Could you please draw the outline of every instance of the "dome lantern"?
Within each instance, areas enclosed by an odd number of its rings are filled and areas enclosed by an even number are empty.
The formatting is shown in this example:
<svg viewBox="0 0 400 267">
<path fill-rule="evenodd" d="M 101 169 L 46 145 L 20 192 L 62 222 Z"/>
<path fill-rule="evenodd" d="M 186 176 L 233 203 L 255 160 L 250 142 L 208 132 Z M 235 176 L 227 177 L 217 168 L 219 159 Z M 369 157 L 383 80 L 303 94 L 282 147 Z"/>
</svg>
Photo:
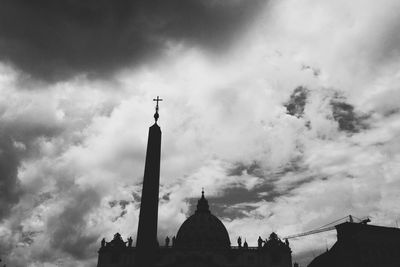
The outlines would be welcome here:
<svg viewBox="0 0 400 267">
<path fill-rule="evenodd" d="M 200 199 L 198 201 L 197 208 L 195 212 L 196 213 L 210 213 L 208 202 L 204 196 L 204 189 L 202 189 L 202 195 Z"/>
</svg>

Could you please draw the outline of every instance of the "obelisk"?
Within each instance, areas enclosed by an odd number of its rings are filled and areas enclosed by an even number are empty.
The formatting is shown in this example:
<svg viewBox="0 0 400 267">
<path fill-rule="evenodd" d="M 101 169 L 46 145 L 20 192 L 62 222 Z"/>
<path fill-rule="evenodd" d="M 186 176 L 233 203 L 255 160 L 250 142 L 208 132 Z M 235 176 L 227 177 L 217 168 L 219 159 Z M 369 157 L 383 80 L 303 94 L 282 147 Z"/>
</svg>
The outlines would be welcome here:
<svg viewBox="0 0 400 267">
<path fill-rule="evenodd" d="M 157 236 L 158 207 L 159 195 L 160 165 L 161 139 L 161 130 L 157 123 L 159 116 L 158 111 L 159 109 L 158 102 L 163 100 L 157 96 L 156 100 L 156 111 L 154 115 L 155 122 L 149 129 L 148 141 L 146 155 L 145 167 L 143 181 L 139 219 L 137 235 L 137 241 L 136 245 L 137 251 L 136 255 L 135 266 L 144 267 L 150 267 L 154 266 L 155 253 L 158 247 Z"/>
</svg>

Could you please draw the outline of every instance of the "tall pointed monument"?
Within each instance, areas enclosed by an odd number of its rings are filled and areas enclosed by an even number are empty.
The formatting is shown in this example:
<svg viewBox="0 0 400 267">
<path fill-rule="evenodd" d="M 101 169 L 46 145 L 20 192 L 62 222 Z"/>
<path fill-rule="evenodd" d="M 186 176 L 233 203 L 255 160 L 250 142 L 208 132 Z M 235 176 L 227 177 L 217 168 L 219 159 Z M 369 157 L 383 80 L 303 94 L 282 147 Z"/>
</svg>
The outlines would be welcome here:
<svg viewBox="0 0 400 267">
<path fill-rule="evenodd" d="M 148 141 L 146 155 L 141 201 L 136 246 L 138 251 L 137 258 L 137 266 L 149 267 L 153 266 L 155 253 L 158 246 L 157 237 L 158 206 L 159 196 L 160 164 L 161 140 L 161 130 L 157 123 L 159 116 L 158 112 L 159 108 L 158 103 L 163 100 L 158 97 L 152 101 L 156 101 L 156 110 L 154 116 L 155 122 L 149 129 Z"/>
</svg>

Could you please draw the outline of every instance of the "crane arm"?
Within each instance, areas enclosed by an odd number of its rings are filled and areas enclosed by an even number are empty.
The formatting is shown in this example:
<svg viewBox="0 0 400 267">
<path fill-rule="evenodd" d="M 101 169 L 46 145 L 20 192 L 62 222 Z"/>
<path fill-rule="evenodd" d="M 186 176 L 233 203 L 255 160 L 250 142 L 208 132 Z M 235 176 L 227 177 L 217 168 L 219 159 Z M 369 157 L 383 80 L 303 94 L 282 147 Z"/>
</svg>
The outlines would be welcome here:
<svg viewBox="0 0 400 267">
<path fill-rule="evenodd" d="M 322 232 L 328 231 L 335 230 L 335 226 L 330 226 L 332 227 L 328 227 L 319 229 L 306 232 L 305 232 L 298 234 L 288 236 L 283 238 L 284 239 L 291 239 L 303 236 L 305 236 Z"/>
</svg>

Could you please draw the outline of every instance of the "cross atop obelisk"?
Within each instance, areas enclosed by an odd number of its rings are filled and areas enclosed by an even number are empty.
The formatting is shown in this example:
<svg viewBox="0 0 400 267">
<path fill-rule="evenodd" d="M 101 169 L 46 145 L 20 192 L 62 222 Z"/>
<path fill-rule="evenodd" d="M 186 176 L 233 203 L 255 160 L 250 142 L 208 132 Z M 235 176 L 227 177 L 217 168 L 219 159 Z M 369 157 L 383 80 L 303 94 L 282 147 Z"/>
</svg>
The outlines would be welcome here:
<svg viewBox="0 0 400 267">
<path fill-rule="evenodd" d="M 156 124 L 159 117 L 158 111 L 159 109 L 159 101 L 163 101 L 163 99 L 160 99 L 158 95 L 156 99 L 153 99 L 153 101 L 156 101 L 156 111 L 154 115 L 155 120 Z"/>
</svg>

